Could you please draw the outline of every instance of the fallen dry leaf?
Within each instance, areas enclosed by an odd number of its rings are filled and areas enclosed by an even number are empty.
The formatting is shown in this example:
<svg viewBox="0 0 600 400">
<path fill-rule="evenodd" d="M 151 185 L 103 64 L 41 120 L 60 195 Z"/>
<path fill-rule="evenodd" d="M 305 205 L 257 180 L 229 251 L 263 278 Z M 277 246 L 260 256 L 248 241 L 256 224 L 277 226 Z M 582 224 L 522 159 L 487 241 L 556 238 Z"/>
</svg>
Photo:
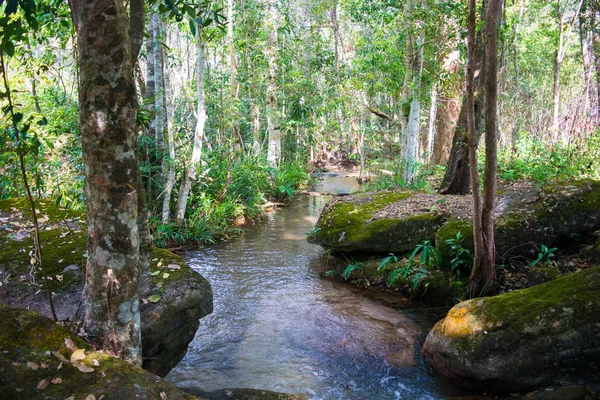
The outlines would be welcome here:
<svg viewBox="0 0 600 400">
<path fill-rule="evenodd" d="M 85 399 L 86 400 L 96 400 L 96 398 L 93 394 L 89 394 Z"/>
<path fill-rule="evenodd" d="M 179 265 L 175 264 L 171 264 L 167 265 L 167 268 L 172 269 L 180 269 L 181 267 Z"/>
<path fill-rule="evenodd" d="M 52 381 L 49 381 L 53 384 L 60 384 L 62 383 L 62 379 L 59 377 L 57 377 L 50 380 Z"/>
<path fill-rule="evenodd" d="M 59 370 L 63 368 L 63 362 L 60 362 L 58 366 L 57 365 L 57 370 Z"/>
<path fill-rule="evenodd" d="M 40 367 L 46 369 L 48 368 L 48 364 L 44 362 L 41 362 L 40 365 Z"/>
<path fill-rule="evenodd" d="M 77 346 L 72 339 L 68 338 L 65 338 L 65 345 L 68 349 L 72 351 L 76 351 L 78 348 Z"/>
<path fill-rule="evenodd" d="M 46 379 L 42 380 L 38 383 L 37 388 L 39 390 L 43 390 L 47 388 L 49 386 L 50 382 Z"/>
<path fill-rule="evenodd" d="M 86 373 L 90 373 L 94 371 L 94 369 L 83 364 L 75 363 L 72 365 L 74 366 L 81 372 Z"/>
<path fill-rule="evenodd" d="M 167 394 L 164 392 L 160 392 L 160 398 L 163 400 L 167 400 Z"/>
<path fill-rule="evenodd" d="M 77 362 L 85 358 L 85 350 L 83 349 L 76 349 L 72 354 L 70 358 L 70 362 L 73 363 Z"/>
<path fill-rule="evenodd" d="M 100 366 L 100 362 L 99 364 L 98 360 L 94 359 L 93 361 L 93 365 L 96 367 L 99 367 Z"/>
<path fill-rule="evenodd" d="M 36 370 L 39 368 L 39 365 L 34 362 L 30 362 L 32 361 L 26 363 L 27 367 L 35 371 Z"/>
</svg>

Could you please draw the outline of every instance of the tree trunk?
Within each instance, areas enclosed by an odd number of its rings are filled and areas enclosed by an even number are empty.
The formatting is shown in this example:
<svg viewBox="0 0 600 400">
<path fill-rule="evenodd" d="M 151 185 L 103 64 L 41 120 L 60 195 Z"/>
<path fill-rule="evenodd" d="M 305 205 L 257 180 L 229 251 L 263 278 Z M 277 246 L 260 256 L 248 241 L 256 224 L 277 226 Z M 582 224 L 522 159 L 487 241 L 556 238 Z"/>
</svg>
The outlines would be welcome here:
<svg viewBox="0 0 600 400">
<path fill-rule="evenodd" d="M 189 194 L 192 184 L 196 179 L 196 175 L 200 160 L 204 136 L 204 128 L 207 117 L 206 110 L 204 88 L 204 74 L 206 59 L 204 38 L 201 26 L 198 26 L 196 34 L 197 46 L 197 99 L 198 103 L 197 108 L 197 120 L 195 129 L 193 146 L 191 158 L 186 170 L 180 187 L 176 209 L 176 221 L 181 224 L 184 218 Z"/>
<path fill-rule="evenodd" d="M 155 116 L 154 114 L 155 126 L 156 158 L 157 165 L 161 167 L 160 173 L 157 174 L 156 183 L 157 189 L 155 198 L 153 195 L 153 201 L 162 194 L 162 190 L 165 184 L 167 171 L 167 166 L 165 162 L 165 97 L 164 74 L 163 51 L 163 47 L 160 42 L 164 40 L 164 31 L 162 21 L 157 13 L 152 16 L 153 22 L 153 27 L 156 46 L 154 54 L 155 58 L 154 68 L 155 78 Z"/>
<path fill-rule="evenodd" d="M 468 194 L 470 191 L 469 166 L 469 156 L 467 126 L 466 101 L 466 96 L 462 103 L 457 125 L 454 134 L 450 156 L 445 175 L 439 190 L 440 194 Z M 483 119 L 483 103 L 484 99 L 483 86 L 485 72 L 484 69 L 484 49 L 482 36 L 484 30 L 480 30 L 476 36 L 474 55 L 475 73 L 473 82 L 474 100 L 475 126 L 478 137 L 481 136 Z"/>
<path fill-rule="evenodd" d="M 161 222 L 164 224 L 168 223 L 170 219 L 170 204 L 175 181 L 175 147 L 172 123 L 173 119 L 175 106 L 173 93 L 174 91 L 171 85 L 171 81 L 167 72 L 164 76 L 164 84 L 166 101 L 165 106 L 166 112 L 166 126 L 168 142 L 168 154 L 165 155 L 165 161 L 168 170 L 163 199 L 161 218 Z"/>
<path fill-rule="evenodd" d="M 149 197 L 150 202 L 153 198 L 153 190 L 152 183 L 153 169 L 152 167 L 155 160 L 153 144 L 156 136 L 156 109 L 155 105 L 156 99 L 156 77 L 155 72 L 156 54 L 157 48 L 154 25 L 155 20 L 154 15 L 150 15 L 150 24 L 148 32 L 148 37 L 146 41 L 146 72 L 145 97 L 144 102 L 146 108 L 152 116 L 144 133 L 144 137 L 142 143 L 142 152 L 140 156 L 146 164 L 147 168 L 147 174 L 146 191 Z"/>
<path fill-rule="evenodd" d="M 430 97 L 430 107 L 428 121 L 427 135 L 424 136 L 423 144 L 422 147 L 423 159 L 427 164 L 432 160 L 433 146 L 436 129 L 437 102 L 438 94 L 438 88 L 437 84 L 434 84 L 431 90 Z"/>
<path fill-rule="evenodd" d="M 444 165 L 448 162 L 452 145 L 452 140 L 458 121 L 461 109 L 461 85 L 460 80 L 456 78 L 459 71 L 459 51 L 452 51 L 443 59 L 443 69 L 452 77 L 450 86 L 443 89 L 437 104 L 436 120 L 437 124 L 433 148 L 432 164 L 436 165 Z"/>
<path fill-rule="evenodd" d="M 484 185 L 481 212 L 481 228 L 480 237 L 474 242 L 481 246 L 474 259 L 473 268 L 470 276 L 469 285 L 472 295 L 481 296 L 492 294 L 495 290 L 495 250 L 494 227 L 494 205 L 496 194 L 497 146 L 497 80 L 498 22 L 501 12 L 502 0 L 490 0 L 487 7 L 485 22 L 486 29 L 485 36 L 485 149 L 486 155 L 484 177 Z M 471 124 L 472 135 L 475 140 L 475 120 Z M 476 170 L 476 166 L 472 165 L 472 170 Z"/>
<path fill-rule="evenodd" d="M 412 38 L 413 34 L 409 32 L 407 42 L 407 58 L 407 66 L 412 72 L 412 77 L 410 87 L 410 106 L 407 123 L 406 138 L 406 145 L 403 158 L 404 169 L 403 170 L 403 178 L 406 183 L 410 183 L 414 176 L 418 151 L 418 141 L 420 130 L 420 116 L 421 106 L 420 102 L 421 80 L 423 62 L 424 30 L 420 28 L 416 41 Z M 414 7 L 414 0 L 409 0 L 407 7 L 408 19 L 412 18 Z M 420 8 L 424 7 L 423 1 Z"/>
<path fill-rule="evenodd" d="M 268 69 L 269 73 L 267 89 L 266 104 L 266 110 L 269 136 L 268 141 L 268 149 L 267 160 L 270 167 L 275 168 L 279 165 L 281 155 L 281 134 L 277 101 L 277 54 L 278 50 L 277 37 L 277 18 L 274 0 L 270 0 L 269 5 L 268 32 Z"/>
<path fill-rule="evenodd" d="M 238 70 L 234 38 L 233 19 L 234 0 L 227 0 L 227 17 L 228 21 L 227 30 L 227 38 L 229 47 L 230 69 L 230 87 L 232 103 L 232 113 L 231 117 L 232 123 L 232 140 L 237 150 L 243 148 L 243 142 L 240 129 L 238 106 L 238 89 L 237 72 Z"/>
<path fill-rule="evenodd" d="M 117 356 L 142 364 L 139 302 L 140 256 L 140 236 L 138 228 L 138 196 L 144 195 L 138 192 L 137 127 L 136 120 L 138 108 L 133 70 L 132 51 L 127 13 L 122 2 L 118 0 L 98 0 L 91 2 L 71 0 L 71 8 L 78 36 L 78 47 L 80 58 L 79 114 L 86 182 L 85 186 L 88 230 L 88 253 L 83 303 L 84 317 L 84 328 L 89 338 L 112 350 Z"/>
</svg>

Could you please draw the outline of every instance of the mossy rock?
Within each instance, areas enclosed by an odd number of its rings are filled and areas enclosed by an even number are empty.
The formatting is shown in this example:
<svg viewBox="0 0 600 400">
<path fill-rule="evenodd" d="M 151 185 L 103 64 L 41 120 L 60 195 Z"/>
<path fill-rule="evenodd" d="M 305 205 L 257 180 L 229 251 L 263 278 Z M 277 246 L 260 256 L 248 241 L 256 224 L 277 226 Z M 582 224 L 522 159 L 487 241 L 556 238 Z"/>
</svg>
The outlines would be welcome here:
<svg viewBox="0 0 600 400">
<path fill-rule="evenodd" d="M 309 236 L 308 241 L 336 251 L 347 252 L 357 251 L 386 253 L 393 252 L 397 255 L 409 252 L 418 244 L 428 240 L 434 243 L 442 258 L 442 265 L 448 269 L 452 251 L 444 241 L 455 238 L 459 231 L 464 238 L 464 247 L 473 250 L 472 226 L 472 196 L 451 196 L 425 195 L 419 192 L 403 191 L 397 192 L 365 193 L 335 198 L 324 208 L 315 228 Z M 507 190 L 498 195 L 496 206 L 495 241 L 498 260 L 519 256 L 535 257 L 540 245 L 561 247 L 566 242 L 588 234 L 600 228 L 600 181 L 588 180 L 579 180 L 538 188 L 534 187 Z M 448 202 L 449 206 L 444 206 L 443 202 Z"/>
<path fill-rule="evenodd" d="M 402 218 L 386 218 L 384 209 L 398 203 L 409 202 L 414 193 L 406 191 L 396 192 L 364 193 L 334 199 L 325 207 L 315 227 L 308 238 L 309 242 L 339 251 L 407 252 L 426 238 L 433 240 L 435 233 L 446 219 L 445 215 L 435 212 L 424 211 L 406 216 Z"/>
<path fill-rule="evenodd" d="M 51 320 L 33 311 L 0 306 L 0 391 L 0 399 L 67 399 L 82 400 L 93 394 L 95 398 L 114 399 L 196 399 L 198 398 L 179 390 L 169 383 L 137 366 L 111 356 L 104 352 L 94 351 L 82 340 Z M 65 339 L 70 339 L 78 349 L 85 349 L 85 358 L 78 362 L 85 367 L 79 368 L 69 362 L 73 350 L 66 347 Z M 59 357 L 66 358 L 61 361 Z"/>
<path fill-rule="evenodd" d="M 467 249 L 473 254 L 474 250 L 472 220 L 451 218 L 436 232 L 435 239 L 435 246 L 440 256 L 442 267 L 449 271 L 450 267 L 450 261 L 452 257 L 452 250 L 450 245 L 445 242 L 448 240 L 455 239 L 459 231 L 463 239 L 462 246 Z"/>
<path fill-rule="evenodd" d="M 506 258 L 520 255 L 533 257 L 538 253 L 540 244 L 561 248 L 561 243 L 571 240 L 598 229 L 600 225 L 600 181 L 586 180 L 579 180 L 547 186 L 530 199 L 519 202 L 515 206 L 503 213 L 497 218 L 495 231 L 496 251 L 502 258 Z"/>
<path fill-rule="evenodd" d="M 474 299 L 460 303 L 452 308 L 444 319 L 438 322 L 428 335 L 423 348 L 423 356 L 436 370 L 459 385 L 499 392 L 512 392 L 525 391 L 548 384 L 585 380 L 598 381 L 600 375 L 600 267 L 594 267 L 581 272 L 533 287 L 493 297 Z"/>
<path fill-rule="evenodd" d="M 530 287 L 547 282 L 560 278 L 562 276 L 561 272 L 557 269 L 550 266 L 535 266 L 530 268 L 527 274 L 528 283 Z"/>
<path fill-rule="evenodd" d="M 183 357 L 199 325 L 199 319 L 212 312 L 212 290 L 208 281 L 188 266 L 182 258 L 169 251 L 153 248 L 151 266 L 143 273 L 140 287 L 144 368 L 164 377 Z M 74 320 L 80 318 L 76 314 L 80 307 L 87 247 L 87 231 L 84 212 L 61 209 L 51 202 L 42 200 L 36 203 L 40 223 L 44 265 L 49 277 L 53 297 L 59 320 Z M 33 238 L 31 216 L 26 200 L 21 199 L 0 200 L 0 245 L 4 249 L 0 254 L 0 303 L 34 310 L 50 317 L 41 271 L 37 263 L 32 266 L 30 253 L 33 248 Z"/>
</svg>

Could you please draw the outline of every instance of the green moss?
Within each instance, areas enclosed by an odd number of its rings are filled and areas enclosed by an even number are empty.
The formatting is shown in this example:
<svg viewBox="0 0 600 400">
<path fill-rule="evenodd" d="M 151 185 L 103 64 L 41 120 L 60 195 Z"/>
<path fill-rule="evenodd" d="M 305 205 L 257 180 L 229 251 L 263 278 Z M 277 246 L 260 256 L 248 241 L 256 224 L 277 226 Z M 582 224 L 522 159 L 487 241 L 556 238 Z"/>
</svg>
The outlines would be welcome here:
<svg viewBox="0 0 600 400">
<path fill-rule="evenodd" d="M 44 266 L 50 279 L 50 287 L 53 292 L 72 289 L 83 284 L 82 280 L 86 262 L 87 240 L 87 228 L 85 222 L 85 212 L 61 209 L 49 201 L 39 201 L 36 205 L 40 222 L 40 237 L 42 246 Z M 10 220 L 0 228 L 0 244 L 4 250 L 0 254 L 0 267 L 11 274 L 11 283 L 16 284 L 30 284 L 31 258 L 29 254 L 34 248 L 31 214 L 26 199 L 0 200 L 0 215 Z M 166 250 L 154 248 L 149 272 L 161 270 L 159 274 L 151 277 L 151 285 L 159 289 L 168 281 L 178 281 L 189 276 L 193 272 L 188 268 L 171 269 L 166 266 L 173 264 L 183 267 L 187 264 L 182 258 Z M 42 274 L 39 266 L 33 270 L 37 287 L 42 288 Z M 25 228 L 30 229 L 29 234 L 20 241 L 15 238 L 19 231 Z M 168 273 L 168 277 L 164 278 L 164 273 Z M 161 267 L 156 266 L 161 263 Z"/>
<path fill-rule="evenodd" d="M 474 314 L 481 318 L 490 329 L 502 329 L 509 325 L 511 330 L 518 334 L 534 328 L 543 321 L 543 317 L 556 318 L 560 321 L 560 325 L 554 328 L 564 330 L 574 326 L 574 324 L 593 323 L 597 322 L 597 315 L 592 310 L 592 305 L 597 304 L 600 287 L 600 267 L 595 267 L 569 276 L 558 279 L 530 288 L 516 291 L 493 297 L 475 300 L 482 303 L 475 309 Z M 577 315 L 564 310 L 577 309 Z"/>
<path fill-rule="evenodd" d="M 64 289 L 69 289 L 81 283 L 79 271 L 83 271 L 85 260 L 84 256 L 87 244 L 87 232 L 85 224 L 85 214 L 80 211 L 65 210 L 58 207 L 50 201 L 37 201 L 36 206 L 40 228 L 40 238 L 42 247 L 44 267 L 50 279 L 50 286 L 53 291 Z M 24 199 L 0 200 L 0 214 L 9 219 L 0 229 L 0 244 L 4 250 L 0 253 L 0 267 L 11 274 L 14 280 L 28 279 L 31 268 L 31 254 L 34 250 L 33 225 L 28 202 Z M 41 269 L 37 265 L 33 272 L 37 283 L 41 288 L 42 276 Z M 26 231 L 27 236 L 23 237 Z"/>
<path fill-rule="evenodd" d="M 0 398 L 65 398 L 73 396 L 78 399 L 86 398 L 89 394 L 93 394 L 98 398 L 104 395 L 104 399 L 119 399 L 132 398 L 161 399 L 160 393 L 165 392 L 169 399 L 190 399 L 194 398 L 178 390 L 168 383 L 136 366 L 110 356 L 102 352 L 92 351 L 88 345 L 79 338 L 50 320 L 34 312 L 0 306 L 0 320 L 4 321 L 0 328 Z M 58 352 L 68 360 L 73 352 L 64 344 L 67 338 L 73 341 L 78 348 L 86 350 L 86 357 L 80 363 L 95 369 L 90 373 L 84 373 L 68 362 L 61 362 L 52 352 Z M 38 389 L 38 383 L 44 380 L 50 381 L 57 378 L 61 379 L 60 383 L 50 383 L 46 389 Z"/>
<path fill-rule="evenodd" d="M 410 198 L 413 194 L 409 192 L 382 192 L 356 195 L 342 201 L 335 201 L 324 209 L 314 231 L 307 240 L 343 251 L 366 250 L 378 252 L 394 251 L 401 252 L 408 251 L 421 242 L 423 237 L 432 239 L 435 233 L 446 217 L 433 213 L 420 213 L 400 219 L 386 218 L 371 220 L 375 215 L 387 205 Z"/>
</svg>

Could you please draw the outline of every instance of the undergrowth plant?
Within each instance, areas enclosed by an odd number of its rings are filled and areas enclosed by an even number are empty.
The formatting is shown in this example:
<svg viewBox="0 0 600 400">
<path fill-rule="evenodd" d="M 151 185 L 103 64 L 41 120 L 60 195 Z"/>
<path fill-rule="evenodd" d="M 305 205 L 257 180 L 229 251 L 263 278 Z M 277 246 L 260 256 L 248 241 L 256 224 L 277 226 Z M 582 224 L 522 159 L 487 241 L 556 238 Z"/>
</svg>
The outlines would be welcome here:
<svg viewBox="0 0 600 400">
<path fill-rule="evenodd" d="M 472 268 L 473 260 L 473 256 L 470 250 L 464 247 L 464 238 L 459 230 L 454 238 L 449 239 L 445 240 L 445 243 L 450 246 L 451 251 L 450 260 L 451 271 L 459 277 L 461 276 L 461 273 L 467 273 Z"/>
<path fill-rule="evenodd" d="M 412 289 L 416 290 L 422 283 L 425 288 L 428 286 L 427 278 L 432 274 L 430 270 L 440 264 L 440 254 L 430 242 L 428 239 L 414 247 L 409 257 L 407 263 L 390 271 L 387 281 L 388 286 L 392 286 L 400 277 L 406 280 L 410 279 Z M 391 261 L 398 262 L 398 258 L 394 254 L 390 253 L 390 255 L 382 260 L 378 269 L 384 269 Z"/>
<path fill-rule="evenodd" d="M 537 257 L 533 261 L 528 264 L 529 267 L 533 267 L 540 263 L 546 266 L 552 266 L 555 262 L 551 259 L 555 257 L 554 252 L 558 250 L 557 248 L 553 247 L 554 248 L 549 248 L 543 244 L 542 244 L 538 253 Z"/>
</svg>

